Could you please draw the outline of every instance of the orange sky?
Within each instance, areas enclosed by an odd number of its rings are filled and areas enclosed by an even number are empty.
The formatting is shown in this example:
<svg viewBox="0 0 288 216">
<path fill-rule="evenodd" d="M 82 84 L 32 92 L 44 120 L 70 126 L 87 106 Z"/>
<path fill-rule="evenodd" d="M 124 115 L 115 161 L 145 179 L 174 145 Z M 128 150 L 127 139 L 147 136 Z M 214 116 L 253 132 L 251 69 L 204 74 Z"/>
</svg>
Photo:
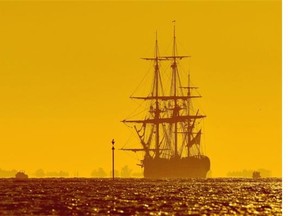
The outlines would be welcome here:
<svg viewBox="0 0 288 216">
<path fill-rule="evenodd" d="M 206 115 L 204 145 L 206 154 L 210 157 L 213 176 L 225 176 L 228 171 L 261 168 L 271 170 L 273 176 L 281 176 L 281 148 L 282 144 L 281 135 L 281 1 L 214 1 L 151 2 L 0 2 L 0 148 L 0 169 L 23 169 L 30 174 L 40 167 L 47 171 L 56 170 L 67 170 L 71 175 L 78 171 L 80 176 L 89 176 L 93 169 L 102 167 L 108 171 L 111 166 L 111 151 L 110 147 L 112 138 L 116 139 L 116 148 L 126 145 L 132 135 L 130 130 L 120 122 L 132 112 L 136 104 L 128 98 L 137 87 L 151 66 L 139 58 L 153 55 L 155 35 L 157 29 L 161 54 L 171 54 L 172 20 L 176 20 L 179 53 L 192 56 L 184 65 L 190 71 L 193 83 L 200 87 L 199 91 L 203 97 L 198 103 Z M 141 157 L 137 154 L 116 151 L 116 168 L 120 168 L 127 164 L 136 172 L 141 172 L 140 168 L 135 165 Z"/>
</svg>

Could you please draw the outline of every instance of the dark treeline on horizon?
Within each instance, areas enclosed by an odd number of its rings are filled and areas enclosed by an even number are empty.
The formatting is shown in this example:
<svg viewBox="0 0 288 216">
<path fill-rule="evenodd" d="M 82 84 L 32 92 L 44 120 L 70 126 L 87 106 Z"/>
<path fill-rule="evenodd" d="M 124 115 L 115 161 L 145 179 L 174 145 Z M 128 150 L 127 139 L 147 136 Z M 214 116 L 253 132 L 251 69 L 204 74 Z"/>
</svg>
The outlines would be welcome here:
<svg viewBox="0 0 288 216">
<path fill-rule="evenodd" d="M 62 170 L 58 171 L 47 171 L 47 172 L 42 169 L 38 169 L 34 172 L 30 173 L 25 173 L 30 177 L 42 178 L 51 177 L 81 177 L 78 172 L 73 175 L 70 175 L 69 172 L 63 171 Z M 143 173 L 134 173 L 132 169 L 130 169 L 127 165 L 123 167 L 122 167 L 120 171 L 119 170 L 115 170 L 115 177 L 128 178 L 139 177 L 143 177 Z M 93 178 L 108 178 L 112 176 L 112 171 L 108 172 L 103 169 L 104 168 L 99 167 L 99 168 L 93 170 L 90 175 Z M 8 178 L 15 177 L 16 174 L 19 170 L 14 169 L 10 170 L 6 170 L 0 169 L 0 178 Z"/>
<path fill-rule="evenodd" d="M 264 169 L 251 170 L 243 169 L 245 170 L 237 171 L 231 171 L 227 173 L 227 177 L 238 177 L 251 178 L 254 171 L 256 171 L 260 172 L 261 177 L 271 177 L 272 175 L 271 176 L 271 171 Z"/>
<path fill-rule="evenodd" d="M 50 171 L 46 172 L 42 169 L 39 169 L 32 173 L 25 173 L 33 177 L 41 178 L 44 177 L 69 177 L 69 173 L 61 170 L 59 171 Z M 14 169 L 12 170 L 6 170 L 0 169 L 0 178 L 8 178 L 15 177 L 15 176 L 18 171 Z"/>
<path fill-rule="evenodd" d="M 143 174 L 141 173 L 133 173 L 133 170 L 131 169 L 126 165 L 127 166 L 122 167 L 120 171 L 116 169 L 114 173 L 115 177 L 128 178 L 139 177 L 143 177 Z M 94 170 L 93 170 L 91 174 L 91 177 L 100 178 L 110 177 L 112 176 L 112 172 L 110 170 L 109 175 L 103 168 L 99 168 Z"/>
<path fill-rule="evenodd" d="M 41 178 L 50 177 L 82 177 L 77 175 L 79 174 L 70 175 L 69 172 L 63 171 L 62 170 L 58 171 L 49 171 L 45 172 L 43 169 L 37 169 L 35 172 L 31 173 L 26 173 L 31 177 Z M 227 173 L 227 177 L 236 177 L 251 178 L 254 171 L 256 171 L 260 172 L 261 177 L 271 177 L 272 175 L 271 171 L 269 170 L 264 169 L 250 170 L 244 169 L 240 171 L 231 171 Z M 123 167 L 122 167 L 120 171 L 119 170 L 115 170 L 115 177 L 126 178 L 128 178 L 143 177 L 143 173 L 134 173 L 132 169 L 130 169 L 127 165 Z M 111 170 L 110 172 L 105 171 L 103 168 L 99 167 L 99 168 L 92 170 L 91 174 L 89 175 L 93 178 L 108 178 L 112 176 Z M 8 178 L 15 177 L 16 174 L 19 170 L 14 169 L 10 170 L 6 170 L 0 169 L 0 178 Z"/>
<path fill-rule="evenodd" d="M 0 177 L 3 178 L 10 177 L 14 177 L 16 175 L 17 171 L 18 170 L 12 169 L 14 170 L 4 170 L 0 169 Z"/>
</svg>

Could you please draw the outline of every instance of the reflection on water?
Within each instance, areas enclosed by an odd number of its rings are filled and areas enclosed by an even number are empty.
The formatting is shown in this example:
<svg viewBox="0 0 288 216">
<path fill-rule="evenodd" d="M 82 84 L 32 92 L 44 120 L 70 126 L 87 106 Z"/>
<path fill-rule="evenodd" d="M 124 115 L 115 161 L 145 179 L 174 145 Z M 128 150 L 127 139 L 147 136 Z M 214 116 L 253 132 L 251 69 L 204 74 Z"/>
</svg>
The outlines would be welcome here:
<svg viewBox="0 0 288 216">
<path fill-rule="evenodd" d="M 125 179 L 116 179 L 114 182 L 109 179 L 30 179 L 24 182 L 16 182 L 12 179 L 0 179 L 0 215 L 105 215 L 109 214 L 126 215 L 141 215 L 145 214 L 156 215 L 169 215 L 173 214 L 190 215 L 197 215 L 201 214 L 212 215 L 224 214 L 267 215 L 282 215 L 282 179 L 276 178 L 264 179 L 239 179 L 219 178 L 217 179 L 193 179 L 165 180 Z"/>
</svg>

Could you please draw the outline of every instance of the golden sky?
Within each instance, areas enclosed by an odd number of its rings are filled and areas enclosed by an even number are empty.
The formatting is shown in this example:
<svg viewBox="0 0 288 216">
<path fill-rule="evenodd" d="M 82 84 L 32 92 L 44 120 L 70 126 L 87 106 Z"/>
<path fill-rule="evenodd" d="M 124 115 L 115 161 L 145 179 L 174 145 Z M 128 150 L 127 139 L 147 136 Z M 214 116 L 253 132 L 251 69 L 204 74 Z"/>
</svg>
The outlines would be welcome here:
<svg viewBox="0 0 288 216">
<path fill-rule="evenodd" d="M 281 49 L 281 1 L 220 1 L 216 1 L 126 2 L 75 1 L 49 2 L 0 2 L 0 169 L 23 169 L 30 174 L 40 167 L 46 171 L 57 170 L 67 170 L 72 176 L 76 171 L 82 176 L 89 176 L 93 169 L 102 167 L 108 171 L 111 166 L 111 139 L 115 138 L 117 149 L 128 143 L 131 136 L 131 130 L 120 122 L 132 112 L 135 103 L 128 98 L 137 87 L 149 69 L 149 63 L 142 61 L 141 57 L 153 56 L 155 33 L 157 29 L 161 54 L 170 54 L 173 28 L 172 20 L 176 20 L 176 25 L 179 53 L 192 56 L 185 64 L 189 66 L 193 84 L 197 85 L 203 98 L 198 103 L 207 116 L 205 120 L 204 137 L 205 152 L 210 158 L 213 177 L 225 176 L 228 171 L 261 168 L 271 170 L 273 176 L 281 176 L 281 149 L 282 145 L 281 134 Z M 127 164 L 137 173 L 142 169 L 135 165 L 141 157 L 133 153 L 116 151 L 116 168 L 119 169 Z"/>
</svg>

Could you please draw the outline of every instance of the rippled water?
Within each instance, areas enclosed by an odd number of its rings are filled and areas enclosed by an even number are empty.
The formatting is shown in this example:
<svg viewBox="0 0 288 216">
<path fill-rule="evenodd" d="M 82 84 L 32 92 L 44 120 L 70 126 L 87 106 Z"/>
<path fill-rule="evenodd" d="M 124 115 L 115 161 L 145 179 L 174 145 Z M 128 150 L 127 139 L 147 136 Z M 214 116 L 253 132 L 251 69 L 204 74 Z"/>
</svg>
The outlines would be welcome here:
<svg viewBox="0 0 288 216">
<path fill-rule="evenodd" d="M 133 179 L 119 179 L 115 180 L 107 179 L 83 179 L 30 179 L 25 182 L 16 182 L 12 179 L 0 179 L 0 215 L 105 215 L 109 214 L 124 215 L 141 215 L 145 214 L 156 215 L 214 215 L 224 214 L 251 215 L 259 214 L 262 215 L 282 215 L 282 179 L 277 178 L 265 179 L 235 179 L 227 178 L 205 179 L 157 180 Z"/>
</svg>

